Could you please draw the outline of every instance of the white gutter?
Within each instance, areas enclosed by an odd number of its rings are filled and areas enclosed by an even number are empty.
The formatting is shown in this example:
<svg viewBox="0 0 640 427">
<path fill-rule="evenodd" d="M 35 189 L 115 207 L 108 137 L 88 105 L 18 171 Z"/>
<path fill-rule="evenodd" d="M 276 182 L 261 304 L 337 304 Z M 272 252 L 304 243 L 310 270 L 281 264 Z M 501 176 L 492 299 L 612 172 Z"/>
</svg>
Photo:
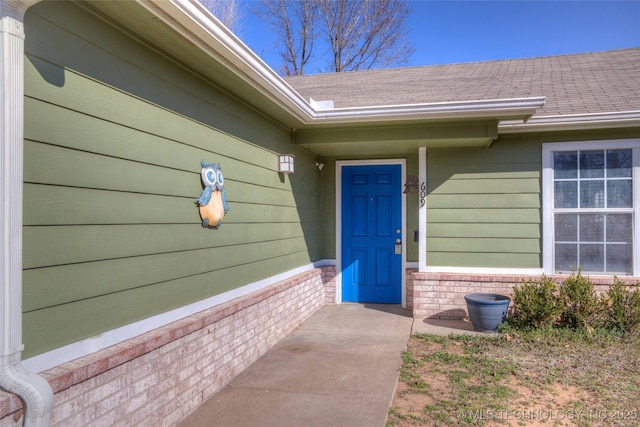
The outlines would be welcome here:
<svg viewBox="0 0 640 427">
<path fill-rule="evenodd" d="M 24 369 L 21 358 L 23 348 L 22 339 L 22 229 L 24 90 L 24 33 L 23 18 L 27 8 L 38 1 L 10 0 L 0 0 L 0 58 L 2 63 L 0 72 L 0 235 L 2 242 L 0 249 L 0 361 L 0 388 L 19 396 L 24 403 L 24 426 L 48 426 L 53 405 L 53 391 L 45 379 Z"/>
<path fill-rule="evenodd" d="M 385 121 L 391 119 L 395 120 L 420 118 L 447 119 L 501 116 L 516 116 L 528 118 L 534 114 L 536 110 L 543 107 L 545 102 L 545 97 L 530 97 L 528 98 L 520 98 L 448 102 L 417 104 L 343 108 L 338 108 L 331 110 L 314 111 L 313 121 L 320 121 L 332 123 Z"/>
<path fill-rule="evenodd" d="M 468 101 L 403 105 L 377 106 L 328 110 L 321 104 L 308 102 L 277 74 L 260 58 L 218 20 L 197 0 L 175 0 L 156 2 L 149 0 L 137 0 L 139 4 L 160 18 L 175 31 L 231 70 L 239 77 L 259 90 L 266 96 L 277 101 L 280 106 L 306 125 L 320 122 L 324 124 L 382 122 L 380 121 L 411 119 L 460 119 L 476 117 L 507 118 L 528 118 L 544 105 L 544 97 Z"/>
<path fill-rule="evenodd" d="M 503 121 L 499 123 L 499 133 L 503 134 L 529 132 L 573 130 L 592 129 L 606 129 L 635 126 L 640 126 L 640 110 L 610 113 L 598 113 L 566 115 L 542 116 L 533 117 L 524 123 L 521 121 Z"/>
</svg>

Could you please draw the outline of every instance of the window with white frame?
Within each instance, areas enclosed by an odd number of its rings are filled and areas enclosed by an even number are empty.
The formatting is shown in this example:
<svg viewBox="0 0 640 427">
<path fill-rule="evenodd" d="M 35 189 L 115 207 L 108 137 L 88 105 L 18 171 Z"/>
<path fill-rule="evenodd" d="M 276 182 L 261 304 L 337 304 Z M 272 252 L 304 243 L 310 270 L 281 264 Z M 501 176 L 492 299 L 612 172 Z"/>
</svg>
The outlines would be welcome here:
<svg viewBox="0 0 640 427">
<path fill-rule="evenodd" d="M 639 249 L 638 238 L 638 214 L 640 179 L 640 140 L 602 141 L 552 143 L 543 145 L 543 260 L 545 273 L 569 273 L 580 269 L 583 273 L 615 275 L 639 275 L 637 255 Z"/>
</svg>

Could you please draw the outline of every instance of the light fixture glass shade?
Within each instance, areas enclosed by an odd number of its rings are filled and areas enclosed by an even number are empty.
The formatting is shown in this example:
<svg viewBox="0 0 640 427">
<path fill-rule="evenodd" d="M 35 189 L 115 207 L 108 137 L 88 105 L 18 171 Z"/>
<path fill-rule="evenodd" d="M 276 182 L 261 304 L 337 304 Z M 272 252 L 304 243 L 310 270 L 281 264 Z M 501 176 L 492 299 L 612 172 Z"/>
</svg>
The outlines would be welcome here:
<svg viewBox="0 0 640 427">
<path fill-rule="evenodd" d="M 278 172 L 287 174 L 294 172 L 294 156 L 291 154 L 282 154 L 278 156 Z"/>
</svg>

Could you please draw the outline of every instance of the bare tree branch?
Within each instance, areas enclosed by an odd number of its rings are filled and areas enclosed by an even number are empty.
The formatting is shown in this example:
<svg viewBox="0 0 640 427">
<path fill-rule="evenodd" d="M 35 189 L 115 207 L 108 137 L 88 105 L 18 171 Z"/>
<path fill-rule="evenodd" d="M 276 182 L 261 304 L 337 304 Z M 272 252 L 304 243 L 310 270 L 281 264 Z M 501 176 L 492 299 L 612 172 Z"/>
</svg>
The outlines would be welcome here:
<svg viewBox="0 0 640 427">
<path fill-rule="evenodd" d="M 239 0 L 199 0 L 202 5 L 206 8 L 228 28 L 236 34 L 239 34 L 240 28 L 240 23 L 242 16 L 239 7 Z"/>
<path fill-rule="evenodd" d="M 316 0 L 263 0 L 255 12 L 259 17 L 267 22 L 272 30 L 279 36 L 280 54 L 284 64 L 282 73 L 286 75 L 299 75 L 304 74 L 305 65 L 311 60 L 314 47 L 318 5 Z"/>
<path fill-rule="evenodd" d="M 333 71 L 338 72 L 381 67 L 406 63 L 414 50 L 407 37 L 408 32 L 405 28 L 405 21 L 411 11 L 406 2 L 401 0 L 319 0 L 321 11 L 326 23 L 326 36 L 333 54 Z"/>
<path fill-rule="evenodd" d="M 271 29 L 278 35 L 280 52 L 283 63 L 282 73 L 286 75 L 300 75 L 305 73 L 305 67 L 329 53 L 331 57 L 329 61 L 329 70 L 339 72 L 406 64 L 414 49 L 408 38 L 405 23 L 410 11 L 406 0 L 262 0 L 258 9 L 253 12 L 268 23 Z M 327 47 L 327 51 L 318 54 L 314 47 L 321 42 Z"/>
</svg>

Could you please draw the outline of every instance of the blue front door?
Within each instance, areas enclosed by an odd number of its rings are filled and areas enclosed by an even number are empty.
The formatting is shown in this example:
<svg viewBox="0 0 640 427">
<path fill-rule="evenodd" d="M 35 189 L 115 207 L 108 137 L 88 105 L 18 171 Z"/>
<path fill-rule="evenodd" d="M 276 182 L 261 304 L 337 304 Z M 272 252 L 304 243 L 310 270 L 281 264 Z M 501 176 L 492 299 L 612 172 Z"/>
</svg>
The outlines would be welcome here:
<svg viewBox="0 0 640 427">
<path fill-rule="evenodd" d="M 359 165 L 357 166 L 342 166 L 342 173 L 342 300 L 346 302 L 401 303 L 402 265 L 401 240 L 402 236 L 401 165 Z"/>
</svg>

